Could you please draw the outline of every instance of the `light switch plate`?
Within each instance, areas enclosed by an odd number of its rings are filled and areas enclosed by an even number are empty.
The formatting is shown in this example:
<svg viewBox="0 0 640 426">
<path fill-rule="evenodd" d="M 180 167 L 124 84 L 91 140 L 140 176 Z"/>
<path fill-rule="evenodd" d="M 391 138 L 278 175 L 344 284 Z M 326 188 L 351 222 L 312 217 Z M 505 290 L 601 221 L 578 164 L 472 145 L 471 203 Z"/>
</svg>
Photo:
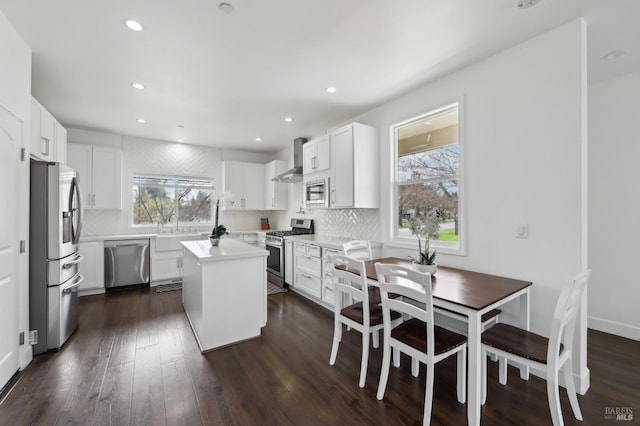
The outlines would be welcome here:
<svg viewBox="0 0 640 426">
<path fill-rule="evenodd" d="M 516 238 L 528 238 L 529 234 L 529 225 L 527 224 L 519 224 L 517 225 L 516 226 Z"/>
</svg>

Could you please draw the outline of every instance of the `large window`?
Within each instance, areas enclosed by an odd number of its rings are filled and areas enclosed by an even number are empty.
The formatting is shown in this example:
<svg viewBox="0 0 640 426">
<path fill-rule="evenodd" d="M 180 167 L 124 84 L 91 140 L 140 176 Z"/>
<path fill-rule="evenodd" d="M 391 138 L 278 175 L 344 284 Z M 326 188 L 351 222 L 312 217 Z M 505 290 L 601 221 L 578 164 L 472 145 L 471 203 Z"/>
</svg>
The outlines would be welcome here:
<svg viewBox="0 0 640 426">
<path fill-rule="evenodd" d="M 212 201 L 215 188 L 213 180 L 173 176 L 166 176 L 134 174 L 132 180 L 133 225 L 142 225 L 165 224 L 171 221 L 187 225 L 210 224 L 212 220 Z"/>
<path fill-rule="evenodd" d="M 459 103 L 454 103 L 392 127 L 396 151 L 395 160 L 396 165 L 393 240 L 400 242 L 416 242 L 416 236 L 412 234 L 411 223 L 435 221 L 435 226 L 430 227 L 433 231 L 430 236 L 432 248 L 459 250 L 461 241 L 460 176 Z"/>
</svg>

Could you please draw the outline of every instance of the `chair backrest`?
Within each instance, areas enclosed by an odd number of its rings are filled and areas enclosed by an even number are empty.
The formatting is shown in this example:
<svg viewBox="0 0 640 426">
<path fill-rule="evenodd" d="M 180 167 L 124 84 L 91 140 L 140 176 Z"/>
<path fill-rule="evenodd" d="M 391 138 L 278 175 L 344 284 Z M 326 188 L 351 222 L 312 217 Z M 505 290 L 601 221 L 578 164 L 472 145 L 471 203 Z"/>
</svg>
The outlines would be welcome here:
<svg viewBox="0 0 640 426">
<path fill-rule="evenodd" d="M 395 311 L 425 322 L 427 338 L 427 354 L 434 354 L 434 322 L 431 275 L 427 273 L 421 273 L 410 268 L 392 264 L 375 263 L 375 265 L 381 296 L 385 323 L 390 323 L 390 311 Z M 403 297 L 389 298 L 390 293 Z M 418 303 L 411 303 L 413 301 Z"/>
<path fill-rule="evenodd" d="M 334 287 L 334 297 L 335 303 L 334 307 L 337 314 L 344 306 L 345 300 L 349 300 L 356 299 L 362 301 L 365 321 L 369 321 L 369 296 L 368 292 L 366 270 L 364 261 L 355 259 L 341 254 L 330 254 L 327 259 L 331 269 Z M 344 294 L 351 296 L 349 299 L 343 297 Z"/>
<path fill-rule="evenodd" d="M 357 259 L 362 260 L 372 260 L 372 252 L 370 242 L 367 240 L 353 240 L 343 244 L 343 251 L 344 255 Z"/>
<path fill-rule="evenodd" d="M 575 325 L 583 294 L 587 286 L 588 281 L 591 274 L 591 270 L 586 270 L 573 277 L 569 283 L 563 287 L 554 312 L 548 348 L 547 359 L 549 363 L 555 362 L 558 357 L 561 343 L 565 350 L 571 353 L 574 334 Z"/>
</svg>

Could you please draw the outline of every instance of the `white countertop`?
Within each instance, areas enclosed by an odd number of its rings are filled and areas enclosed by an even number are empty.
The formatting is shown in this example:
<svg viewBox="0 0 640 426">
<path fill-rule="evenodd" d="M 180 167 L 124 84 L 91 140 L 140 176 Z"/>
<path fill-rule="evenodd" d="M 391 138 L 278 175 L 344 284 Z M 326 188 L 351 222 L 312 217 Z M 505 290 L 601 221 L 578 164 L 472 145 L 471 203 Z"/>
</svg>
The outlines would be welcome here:
<svg viewBox="0 0 640 426">
<path fill-rule="evenodd" d="M 338 250 L 342 250 L 344 243 L 354 240 L 356 238 L 348 238 L 325 236 L 314 234 L 310 235 L 301 235 L 289 236 L 283 237 L 287 240 L 303 242 L 313 244 L 324 247 Z M 383 246 L 380 242 L 370 241 L 371 247 L 375 248 Z"/>
<path fill-rule="evenodd" d="M 227 238 L 220 241 L 220 245 L 216 247 L 212 247 L 209 240 L 182 241 L 181 244 L 201 262 L 207 262 L 222 261 L 232 259 L 247 258 L 251 257 L 268 256 L 269 252 L 263 248 L 260 248 L 232 239 Z"/>
<path fill-rule="evenodd" d="M 155 238 L 157 234 L 153 233 L 154 234 L 129 234 L 107 235 L 97 235 L 81 236 L 80 242 L 100 241 L 111 240 L 139 239 L 146 239 Z"/>
<path fill-rule="evenodd" d="M 103 235 L 82 235 L 80 240 L 83 242 L 97 241 L 114 240 L 137 239 L 147 239 L 159 237 L 165 237 L 178 236 L 182 237 L 197 236 L 206 236 L 210 234 L 210 231 L 199 231 L 195 232 L 175 232 L 149 233 L 127 234 Z M 252 230 L 229 230 L 228 233 L 232 235 L 239 235 L 256 234 L 264 236 L 267 231 L 261 230 Z"/>
</svg>

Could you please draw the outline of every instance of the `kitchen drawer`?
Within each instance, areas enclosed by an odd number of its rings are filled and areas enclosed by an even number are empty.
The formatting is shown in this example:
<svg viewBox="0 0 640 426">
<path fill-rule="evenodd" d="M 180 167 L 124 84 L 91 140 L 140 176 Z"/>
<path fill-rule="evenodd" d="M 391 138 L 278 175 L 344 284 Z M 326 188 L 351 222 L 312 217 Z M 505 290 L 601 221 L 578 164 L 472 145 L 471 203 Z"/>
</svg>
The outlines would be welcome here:
<svg viewBox="0 0 640 426">
<path fill-rule="evenodd" d="M 322 301 L 334 307 L 335 300 L 334 295 L 334 287 L 332 281 L 332 276 L 329 274 L 324 274 L 324 277 L 322 285 Z"/>
<path fill-rule="evenodd" d="M 313 275 L 318 278 L 322 277 L 321 276 L 321 258 L 302 254 L 296 254 L 296 264 L 297 268 L 302 269 L 306 272 Z"/>
<path fill-rule="evenodd" d="M 295 284 L 295 288 L 299 290 L 303 291 L 316 298 L 321 299 L 321 281 L 319 277 L 316 277 L 306 273 L 298 271 L 296 274 Z"/>
<path fill-rule="evenodd" d="M 319 246 L 311 245 L 307 245 L 307 254 L 311 256 L 320 257 L 321 255 L 321 247 Z"/>
<path fill-rule="evenodd" d="M 297 254 L 306 254 L 307 252 L 307 244 L 305 243 L 294 242 L 294 249 Z"/>
</svg>

